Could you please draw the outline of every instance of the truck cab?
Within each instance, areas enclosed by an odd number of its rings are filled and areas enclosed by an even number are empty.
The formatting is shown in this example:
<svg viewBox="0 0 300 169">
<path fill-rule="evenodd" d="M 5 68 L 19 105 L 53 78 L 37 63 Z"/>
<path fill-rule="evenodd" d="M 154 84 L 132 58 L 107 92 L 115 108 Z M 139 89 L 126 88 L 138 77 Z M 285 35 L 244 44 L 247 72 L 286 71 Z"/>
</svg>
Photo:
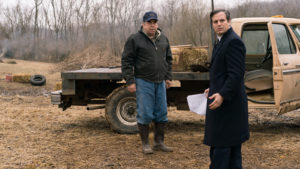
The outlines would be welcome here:
<svg viewBox="0 0 300 169">
<path fill-rule="evenodd" d="M 234 30 L 243 40 L 247 49 L 246 60 L 245 85 L 249 102 L 249 107 L 263 107 L 261 108 L 273 107 L 277 109 L 279 114 L 294 110 L 300 107 L 300 50 L 300 19 L 285 18 L 281 17 L 268 17 L 264 18 L 240 18 L 232 19 L 231 25 Z"/>
</svg>

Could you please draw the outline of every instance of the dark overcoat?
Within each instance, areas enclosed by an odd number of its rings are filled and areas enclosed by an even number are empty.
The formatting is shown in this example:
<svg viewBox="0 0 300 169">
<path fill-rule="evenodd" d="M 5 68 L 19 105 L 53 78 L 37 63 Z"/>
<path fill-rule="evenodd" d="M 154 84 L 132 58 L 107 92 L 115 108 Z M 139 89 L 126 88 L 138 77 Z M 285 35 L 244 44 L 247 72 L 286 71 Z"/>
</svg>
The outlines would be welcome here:
<svg viewBox="0 0 300 169">
<path fill-rule="evenodd" d="M 249 139 L 248 112 L 247 96 L 245 90 L 244 83 L 245 61 L 246 50 L 243 42 L 239 36 L 230 27 L 227 32 L 223 34 L 220 42 L 214 46 L 211 63 L 210 74 L 210 81 L 208 97 L 218 92 L 224 99 L 224 100 L 221 106 L 214 110 L 209 109 L 208 105 L 214 101 L 212 99 L 208 99 L 207 104 L 205 131 L 204 144 L 214 147 L 228 147 L 240 144 Z"/>
</svg>

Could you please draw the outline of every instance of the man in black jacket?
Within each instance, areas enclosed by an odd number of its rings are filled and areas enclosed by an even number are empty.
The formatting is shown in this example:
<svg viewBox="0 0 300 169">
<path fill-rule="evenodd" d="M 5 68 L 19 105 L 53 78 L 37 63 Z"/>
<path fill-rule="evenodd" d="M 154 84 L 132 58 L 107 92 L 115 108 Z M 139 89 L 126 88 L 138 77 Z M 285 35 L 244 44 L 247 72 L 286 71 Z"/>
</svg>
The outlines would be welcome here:
<svg viewBox="0 0 300 169">
<path fill-rule="evenodd" d="M 136 92 L 137 114 L 137 121 L 140 135 L 142 142 L 142 149 L 144 154 L 151 154 L 153 151 L 149 144 L 148 136 L 149 134 L 149 125 L 153 120 L 155 123 L 155 137 L 153 149 L 167 152 L 171 152 L 173 150 L 164 144 L 164 128 L 168 120 L 167 113 L 166 88 L 170 88 L 171 81 L 172 56 L 168 39 L 158 28 L 158 22 L 157 14 L 152 11 L 144 13 L 142 27 L 137 33 L 130 36 L 126 42 L 122 56 L 122 74 L 126 81 L 128 90 L 130 92 Z"/>
<path fill-rule="evenodd" d="M 212 57 L 210 72 L 210 87 L 204 91 L 208 97 L 206 118 L 204 144 L 211 146 L 210 147 L 210 158 L 211 160 L 210 169 L 241 169 L 242 167 L 241 144 L 249 139 L 248 114 L 248 107 L 244 84 L 245 60 L 246 51 L 245 46 L 241 39 L 233 30 L 230 26 L 230 13 L 225 10 L 217 10 L 211 12 L 210 16 L 214 30 L 217 35 L 217 42 L 214 47 Z"/>
</svg>

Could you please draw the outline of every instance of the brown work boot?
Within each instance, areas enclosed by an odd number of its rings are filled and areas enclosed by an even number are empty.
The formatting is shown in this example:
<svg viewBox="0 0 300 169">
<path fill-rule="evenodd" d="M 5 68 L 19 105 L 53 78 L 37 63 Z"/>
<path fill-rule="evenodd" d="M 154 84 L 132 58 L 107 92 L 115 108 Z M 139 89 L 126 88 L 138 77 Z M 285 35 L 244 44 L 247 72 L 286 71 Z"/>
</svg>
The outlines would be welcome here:
<svg viewBox="0 0 300 169">
<path fill-rule="evenodd" d="M 138 124 L 139 132 L 141 138 L 142 144 L 142 150 L 144 154 L 152 154 L 153 152 L 153 151 L 150 146 L 149 143 L 149 138 L 148 140 L 149 132 L 149 125 L 146 125 Z"/>
<path fill-rule="evenodd" d="M 160 150 L 166 152 L 172 152 L 173 150 L 173 149 L 169 147 L 164 144 L 164 133 L 165 123 L 155 123 L 155 134 L 153 150 L 157 151 Z"/>
</svg>

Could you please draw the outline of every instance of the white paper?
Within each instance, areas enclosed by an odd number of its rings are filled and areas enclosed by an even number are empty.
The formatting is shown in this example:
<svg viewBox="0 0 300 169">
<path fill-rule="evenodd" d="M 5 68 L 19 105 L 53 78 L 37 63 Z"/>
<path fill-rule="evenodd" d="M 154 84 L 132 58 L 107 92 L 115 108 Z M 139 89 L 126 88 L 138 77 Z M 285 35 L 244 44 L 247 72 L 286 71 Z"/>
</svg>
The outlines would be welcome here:
<svg viewBox="0 0 300 169">
<path fill-rule="evenodd" d="M 189 108 L 191 112 L 194 112 L 200 115 L 205 115 L 206 113 L 207 99 L 206 94 L 202 93 L 203 94 L 199 94 L 191 95 L 187 96 L 187 100 Z"/>
</svg>

